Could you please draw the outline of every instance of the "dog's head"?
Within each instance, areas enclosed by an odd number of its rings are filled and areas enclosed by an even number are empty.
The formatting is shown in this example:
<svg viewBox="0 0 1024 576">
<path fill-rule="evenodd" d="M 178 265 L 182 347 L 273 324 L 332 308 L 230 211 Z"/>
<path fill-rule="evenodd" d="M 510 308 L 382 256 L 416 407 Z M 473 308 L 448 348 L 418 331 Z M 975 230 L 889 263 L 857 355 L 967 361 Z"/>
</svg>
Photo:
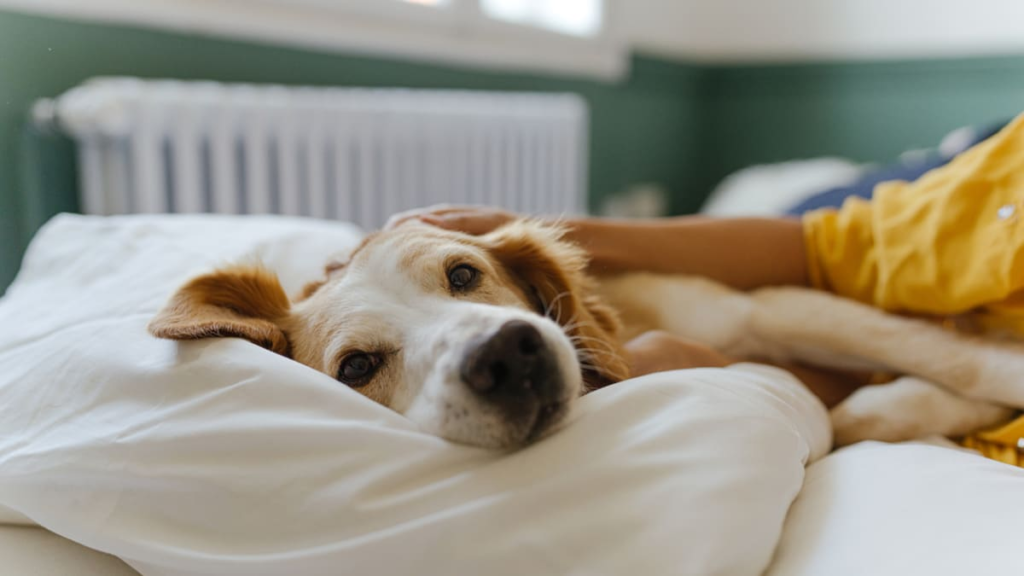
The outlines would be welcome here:
<svg viewBox="0 0 1024 576">
<path fill-rule="evenodd" d="M 523 219 L 479 238 L 413 223 L 369 236 L 346 263 L 329 264 L 325 279 L 308 286 L 296 303 L 290 303 L 275 275 L 257 267 L 227 268 L 195 279 L 180 289 L 149 327 L 156 336 L 180 340 L 214 337 L 241 337 L 328 374 L 366 396 L 407 416 L 426 431 L 457 442 L 493 448 L 515 447 L 530 442 L 559 426 L 582 391 L 626 378 L 628 369 L 616 335 L 620 326 L 612 311 L 598 300 L 584 271 L 587 261 L 582 249 L 561 239 L 561 229 Z"/>
</svg>

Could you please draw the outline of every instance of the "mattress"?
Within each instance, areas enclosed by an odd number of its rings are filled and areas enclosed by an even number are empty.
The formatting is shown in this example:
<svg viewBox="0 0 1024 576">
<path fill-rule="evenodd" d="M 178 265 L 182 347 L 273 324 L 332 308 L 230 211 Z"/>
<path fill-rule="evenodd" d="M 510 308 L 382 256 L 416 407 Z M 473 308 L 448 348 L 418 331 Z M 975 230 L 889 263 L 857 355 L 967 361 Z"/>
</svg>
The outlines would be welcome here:
<svg viewBox="0 0 1024 576">
<path fill-rule="evenodd" d="M 99 219 L 67 216 L 49 224 L 30 249 L 19 280 L 0 306 L 0 336 L 0 406 L 19 406 L 0 420 L 0 574 L 76 576 L 138 574 L 124 562 L 87 546 L 114 553 L 148 576 L 399 574 L 707 574 L 793 576 L 1024 574 L 1017 503 L 1024 499 L 1024 471 L 942 443 L 862 443 L 825 456 L 830 440 L 825 409 L 784 372 L 752 366 L 663 373 L 612 386 L 584 397 L 577 421 L 561 433 L 516 454 L 498 456 L 444 443 L 329 378 L 241 340 L 180 344 L 148 338 L 144 324 L 186 275 L 242 254 L 275 264 L 293 292 L 318 271 L 327 253 L 359 241 L 356 233 L 310 222 L 275 219 L 147 218 Z M 82 544 L 37 527 L 15 524 L 32 520 Z"/>
</svg>

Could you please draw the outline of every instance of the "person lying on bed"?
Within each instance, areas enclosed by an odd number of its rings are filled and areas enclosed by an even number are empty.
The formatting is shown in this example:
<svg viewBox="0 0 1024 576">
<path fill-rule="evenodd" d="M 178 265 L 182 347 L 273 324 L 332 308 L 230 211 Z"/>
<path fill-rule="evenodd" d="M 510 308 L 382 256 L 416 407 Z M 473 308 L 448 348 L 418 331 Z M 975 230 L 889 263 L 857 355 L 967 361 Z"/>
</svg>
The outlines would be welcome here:
<svg viewBox="0 0 1024 576">
<path fill-rule="evenodd" d="M 945 319 L 962 331 L 1024 338 L 1024 118 L 1022 114 L 992 137 L 912 183 L 897 181 L 877 185 L 871 200 L 851 197 L 839 209 L 819 209 L 798 218 L 750 218 L 716 219 L 694 216 L 646 220 L 619 220 L 595 218 L 564 219 L 569 237 L 589 250 L 595 274 L 642 271 L 702 275 L 742 290 L 772 285 L 799 285 L 825 290 L 892 312 Z M 396 216 L 392 224 L 412 217 L 440 227 L 477 234 L 484 233 L 513 218 L 513 214 L 493 208 L 437 207 Z M 1007 452 L 1016 464 L 1016 451 L 1003 449 L 1024 436 L 1024 417 L 981 439 L 968 439 L 966 443 L 994 457 Z M 705 367 L 714 357 L 697 354 L 679 359 L 680 342 L 662 338 L 650 341 L 647 353 L 653 361 L 671 361 L 676 368 L 689 361 Z M 849 388 L 814 392 L 830 406 L 846 395 Z"/>
</svg>

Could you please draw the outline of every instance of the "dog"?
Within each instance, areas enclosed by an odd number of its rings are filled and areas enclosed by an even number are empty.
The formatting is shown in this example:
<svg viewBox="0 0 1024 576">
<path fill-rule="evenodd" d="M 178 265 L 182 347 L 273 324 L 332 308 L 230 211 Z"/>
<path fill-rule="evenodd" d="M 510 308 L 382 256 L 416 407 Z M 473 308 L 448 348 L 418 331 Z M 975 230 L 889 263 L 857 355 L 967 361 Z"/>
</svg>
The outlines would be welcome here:
<svg viewBox="0 0 1024 576">
<path fill-rule="evenodd" d="M 588 260 L 582 248 L 561 240 L 558 228 L 522 220 L 478 238 L 418 224 L 369 235 L 344 262 L 328 263 L 324 278 L 307 286 L 292 303 L 275 275 L 259 267 L 236 265 L 194 279 L 181 288 L 148 327 L 157 337 L 181 340 L 215 337 L 241 337 L 329 375 L 367 397 L 407 416 L 426 432 L 460 443 L 495 449 L 521 447 L 549 433 L 566 421 L 576 398 L 585 391 L 628 378 L 628 364 L 621 346 L 619 319 L 612 309 L 601 302 L 591 278 L 584 273 Z"/>
<path fill-rule="evenodd" d="M 1024 365 L 1019 348 L 955 334 L 920 320 L 899 317 L 825 293 L 799 288 L 768 288 L 744 294 L 698 277 L 636 273 L 598 279 L 588 276 L 586 251 L 562 238 L 561 228 L 523 218 L 478 237 L 414 223 L 369 235 L 344 262 L 329 262 L 323 278 L 307 286 L 292 302 L 275 275 L 257 266 L 233 266 L 195 278 L 179 289 L 148 327 L 154 336 L 178 340 L 238 336 L 320 371 L 371 399 L 405 415 L 426 432 L 457 442 L 493 449 L 516 449 L 547 435 L 565 424 L 579 395 L 629 377 L 629 363 L 622 342 L 646 330 L 663 330 L 699 342 L 733 357 L 804 363 L 830 368 L 889 371 L 907 376 L 887 386 L 869 387 L 832 411 L 838 445 L 866 439 L 905 440 L 928 434 L 957 435 L 1010 418 L 1012 406 L 1024 406 L 1024 387 L 1016 385 Z"/>
</svg>

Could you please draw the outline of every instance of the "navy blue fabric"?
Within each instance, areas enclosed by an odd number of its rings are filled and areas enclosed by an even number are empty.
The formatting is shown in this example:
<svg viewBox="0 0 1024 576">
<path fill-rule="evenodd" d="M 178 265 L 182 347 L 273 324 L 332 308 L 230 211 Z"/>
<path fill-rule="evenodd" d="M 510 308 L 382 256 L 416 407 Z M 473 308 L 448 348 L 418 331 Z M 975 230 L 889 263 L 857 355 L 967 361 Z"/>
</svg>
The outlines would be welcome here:
<svg viewBox="0 0 1024 576">
<path fill-rule="evenodd" d="M 931 170 L 945 165 L 957 155 L 994 135 L 1006 125 L 1008 121 L 985 127 L 977 130 L 969 145 L 952 156 L 946 157 L 937 153 L 921 161 L 893 164 L 868 172 L 852 184 L 827 190 L 810 196 L 788 210 L 786 214 L 798 216 L 815 209 L 839 207 L 848 197 L 855 196 L 870 199 L 877 184 L 888 181 L 897 180 L 913 182 Z"/>
<path fill-rule="evenodd" d="M 942 166 L 948 163 L 951 159 L 936 155 L 923 161 L 910 164 L 899 163 L 883 167 L 869 172 L 852 184 L 827 190 L 816 194 L 802 201 L 786 212 L 791 215 L 801 215 L 806 212 L 821 208 L 838 207 L 849 197 L 856 196 L 867 199 L 871 198 L 876 185 L 883 182 L 895 180 L 914 181 L 932 169 Z"/>
</svg>

